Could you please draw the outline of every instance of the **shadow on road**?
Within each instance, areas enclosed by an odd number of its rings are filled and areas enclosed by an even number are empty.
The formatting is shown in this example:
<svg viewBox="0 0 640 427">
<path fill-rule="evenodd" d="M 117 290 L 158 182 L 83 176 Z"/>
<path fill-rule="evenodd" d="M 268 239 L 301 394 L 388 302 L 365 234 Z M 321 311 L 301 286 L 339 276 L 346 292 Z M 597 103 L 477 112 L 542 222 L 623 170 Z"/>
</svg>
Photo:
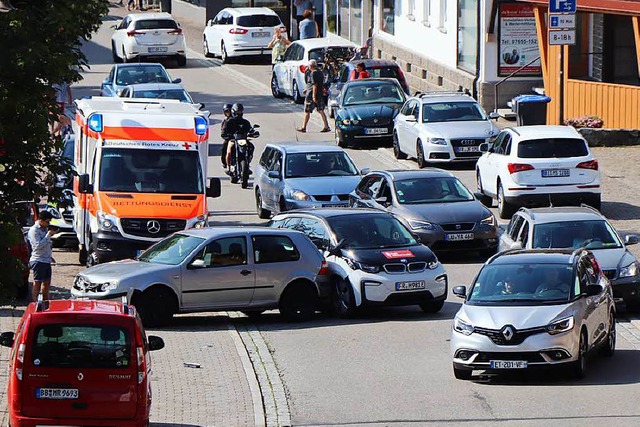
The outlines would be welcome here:
<svg viewBox="0 0 640 427">
<path fill-rule="evenodd" d="M 602 213 L 610 220 L 636 220 L 640 219 L 640 206 L 636 206 L 629 203 L 623 202 L 602 202 Z"/>
</svg>

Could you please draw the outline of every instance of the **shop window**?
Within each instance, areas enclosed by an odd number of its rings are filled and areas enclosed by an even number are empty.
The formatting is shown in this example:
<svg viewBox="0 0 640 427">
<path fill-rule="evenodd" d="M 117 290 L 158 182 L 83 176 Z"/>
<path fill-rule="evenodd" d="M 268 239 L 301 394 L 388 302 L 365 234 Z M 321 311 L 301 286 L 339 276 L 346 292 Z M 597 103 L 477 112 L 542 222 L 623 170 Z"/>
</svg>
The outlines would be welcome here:
<svg viewBox="0 0 640 427">
<path fill-rule="evenodd" d="M 411 19 L 416 19 L 414 18 L 415 14 L 415 0 L 408 0 L 408 5 L 407 16 Z"/>
<path fill-rule="evenodd" d="M 395 18 L 396 2 L 400 0 L 382 0 L 382 6 L 383 4 L 382 12 L 382 16 L 381 29 L 385 32 L 391 34 L 395 34 Z"/>
<path fill-rule="evenodd" d="M 444 30 L 447 22 L 447 4 L 448 0 L 440 0 L 440 4 L 439 23 L 439 28 L 440 30 Z"/>
<path fill-rule="evenodd" d="M 464 70 L 475 74 L 477 70 L 478 34 L 478 0 L 458 0 L 458 25 L 457 32 L 458 42 L 457 63 L 458 67 Z"/>
</svg>

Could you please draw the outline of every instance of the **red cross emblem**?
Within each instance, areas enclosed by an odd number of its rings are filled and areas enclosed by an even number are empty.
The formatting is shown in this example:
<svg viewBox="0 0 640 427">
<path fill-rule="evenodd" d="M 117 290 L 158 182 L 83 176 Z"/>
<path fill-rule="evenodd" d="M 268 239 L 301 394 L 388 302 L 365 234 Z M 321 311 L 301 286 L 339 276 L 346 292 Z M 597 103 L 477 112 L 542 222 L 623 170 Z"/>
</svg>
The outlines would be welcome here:
<svg viewBox="0 0 640 427">
<path fill-rule="evenodd" d="M 190 143 L 185 142 L 183 145 L 183 147 L 187 150 L 191 149 L 190 148 Z"/>
</svg>

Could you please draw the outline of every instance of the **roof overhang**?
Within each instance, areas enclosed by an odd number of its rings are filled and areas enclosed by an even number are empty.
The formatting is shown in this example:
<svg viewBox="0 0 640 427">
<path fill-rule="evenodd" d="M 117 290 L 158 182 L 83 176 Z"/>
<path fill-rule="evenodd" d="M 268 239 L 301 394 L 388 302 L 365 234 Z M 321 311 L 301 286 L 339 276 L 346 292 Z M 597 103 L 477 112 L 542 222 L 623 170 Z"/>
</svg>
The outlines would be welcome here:
<svg viewBox="0 0 640 427">
<path fill-rule="evenodd" d="M 612 14 L 635 15 L 640 15 L 640 0 L 577 0 L 577 10 L 581 12 Z M 549 2 L 542 0 L 517 0 L 518 2 L 534 4 L 535 5 L 548 7 Z"/>
</svg>

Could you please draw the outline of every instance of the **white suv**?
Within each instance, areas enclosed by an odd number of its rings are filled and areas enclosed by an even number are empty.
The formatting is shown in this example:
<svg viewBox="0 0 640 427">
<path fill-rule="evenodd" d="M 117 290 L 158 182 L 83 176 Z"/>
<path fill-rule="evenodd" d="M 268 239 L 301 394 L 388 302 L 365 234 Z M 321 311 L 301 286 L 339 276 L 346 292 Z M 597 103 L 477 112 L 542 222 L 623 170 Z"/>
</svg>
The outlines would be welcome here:
<svg viewBox="0 0 640 427">
<path fill-rule="evenodd" d="M 206 57 L 219 56 L 224 64 L 232 57 L 267 54 L 272 52 L 267 47 L 272 38 L 277 27 L 285 29 L 278 15 L 270 9 L 265 7 L 250 7 L 248 8 L 226 8 L 219 12 L 214 19 L 209 20 L 203 32 L 203 50 Z"/>
<path fill-rule="evenodd" d="M 499 215 L 503 219 L 510 218 L 518 207 L 527 207 L 585 203 L 600 210 L 601 198 L 600 177 L 597 161 L 590 151 L 587 142 L 574 128 L 565 126 L 548 126 L 542 125 L 517 127 L 504 129 L 491 144 L 484 144 L 479 147 L 484 153 L 476 164 L 476 175 L 478 190 L 482 195 L 483 203 L 490 205 L 493 198 L 497 198 Z"/>
<path fill-rule="evenodd" d="M 464 161 L 474 161 L 482 155 L 478 147 L 497 134 L 500 130 L 492 123 L 493 113 L 487 116 L 481 106 L 470 96 L 460 92 L 433 91 L 433 92 L 418 93 L 407 100 L 394 120 L 393 147 L 395 158 L 402 159 L 411 156 L 417 160 L 418 165 L 422 168 L 431 163 L 446 163 Z"/>
<path fill-rule="evenodd" d="M 164 58 L 171 57 L 176 58 L 178 66 L 186 66 L 186 46 L 183 32 L 178 23 L 167 13 L 138 13 L 125 16 L 121 22 L 115 27 L 115 31 L 112 37 L 112 54 L 114 62 L 127 62 L 144 58 Z"/>
</svg>

